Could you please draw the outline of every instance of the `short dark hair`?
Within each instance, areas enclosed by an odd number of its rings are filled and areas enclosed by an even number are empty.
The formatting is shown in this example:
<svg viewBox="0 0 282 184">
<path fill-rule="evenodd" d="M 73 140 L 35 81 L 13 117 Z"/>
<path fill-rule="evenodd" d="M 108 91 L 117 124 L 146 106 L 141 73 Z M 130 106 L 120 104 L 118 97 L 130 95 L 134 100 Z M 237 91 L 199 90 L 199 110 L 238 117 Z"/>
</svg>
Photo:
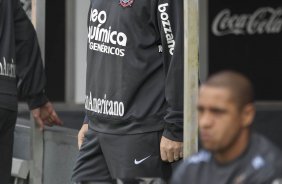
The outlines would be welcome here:
<svg viewBox="0 0 282 184">
<path fill-rule="evenodd" d="M 234 97 L 234 99 L 238 104 L 240 108 L 241 108 L 250 103 L 254 103 L 254 92 L 252 84 L 248 78 L 242 74 L 234 71 L 223 71 L 216 73 L 209 77 L 206 82 L 203 83 L 203 85 L 217 87 L 224 87 L 230 89 L 231 92 Z"/>
</svg>

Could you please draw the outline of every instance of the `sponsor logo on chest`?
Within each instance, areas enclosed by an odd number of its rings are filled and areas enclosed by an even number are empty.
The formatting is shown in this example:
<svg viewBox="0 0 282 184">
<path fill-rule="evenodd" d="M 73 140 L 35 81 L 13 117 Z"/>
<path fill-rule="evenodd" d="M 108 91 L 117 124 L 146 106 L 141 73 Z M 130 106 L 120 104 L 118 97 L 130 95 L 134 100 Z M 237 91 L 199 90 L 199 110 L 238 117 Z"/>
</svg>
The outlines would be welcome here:
<svg viewBox="0 0 282 184">
<path fill-rule="evenodd" d="M 125 48 L 127 44 L 127 35 L 123 32 L 115 30 L 110 26 L 106 27 L 105 24 L 107 21 L 108 16 L 105 10 L 100 11 L 96 9 L 91 9 L 89 19 L 88 37 L 89 49 L 92 50 L 104 53 L 106 54 L 115 55 L 122 57 L 125 55 Z"/>
</svg>

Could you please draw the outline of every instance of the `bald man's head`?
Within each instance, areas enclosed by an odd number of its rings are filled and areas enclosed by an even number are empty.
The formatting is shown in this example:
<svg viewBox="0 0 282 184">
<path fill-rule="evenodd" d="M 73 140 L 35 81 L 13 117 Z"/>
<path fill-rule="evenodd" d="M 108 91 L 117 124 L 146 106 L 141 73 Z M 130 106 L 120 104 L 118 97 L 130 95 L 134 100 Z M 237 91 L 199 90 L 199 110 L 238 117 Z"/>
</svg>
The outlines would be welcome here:
<svg viewBox="0 0 282 184">
<path fill-rule="evenodd" d="M 250 81 L 246 77 L 239 73 L 232 71 L 222 71 L 211 76 L 203 85 L 207 86 L 216 87 L 222 87 L 226 88 L 230 90 L 235 102 L 238 103 L 239 108 L 241 108 L 250 103 L 254 103 L 254 94 L 252 85 Z"/>
</svg>

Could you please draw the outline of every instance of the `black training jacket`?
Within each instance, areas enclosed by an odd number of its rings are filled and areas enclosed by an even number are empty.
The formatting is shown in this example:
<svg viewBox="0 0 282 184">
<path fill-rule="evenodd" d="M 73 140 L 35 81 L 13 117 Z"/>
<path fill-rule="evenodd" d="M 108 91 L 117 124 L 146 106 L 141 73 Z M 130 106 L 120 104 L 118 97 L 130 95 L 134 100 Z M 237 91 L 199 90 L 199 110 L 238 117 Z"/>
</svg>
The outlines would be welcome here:
<svg viewBox="0 0 282 184">
<path fill-rule="evenodd" d="M 278 184 L 282 182 L 282 159 L 281 161 L 282 152 L 268 140 L 260 135 L 255 133 L 251 136 L 249 144 L 246 150 L 237 158 L 229 163 L 223 164 L 218 163 L 213 157 L 211 152 L 203 150 L 186 160 L 176 171 L 173 177 L 171 184 L 273 184 L 277 183 Z"/>
<path fill-rule="evenodd" d="M 127 134 L 131 134 L 163 130 L 166 137 L 176 141 L 182 141 L 183 113 L 183 6 L 181 0 L 92 0 L 88 16 L 88 32 L 87 73 L 86 96 L 85 105 L 90 127 L 97 131 L 108 133 Z"/>
<path fill-rule="evenodd" d="M 11 110 L 17 110 L 17 102 L 18 96 L 27 99 L 30 110 L 33 109 L 47 102 L 47 99 L 44 94 L 43 90 L 45 83 L 45 79 L 41 56 L 35 31 L 30 21 L 21 6 L 19 0 L 0 0 L 0 108 L 3 108 Z"/>
</svg>

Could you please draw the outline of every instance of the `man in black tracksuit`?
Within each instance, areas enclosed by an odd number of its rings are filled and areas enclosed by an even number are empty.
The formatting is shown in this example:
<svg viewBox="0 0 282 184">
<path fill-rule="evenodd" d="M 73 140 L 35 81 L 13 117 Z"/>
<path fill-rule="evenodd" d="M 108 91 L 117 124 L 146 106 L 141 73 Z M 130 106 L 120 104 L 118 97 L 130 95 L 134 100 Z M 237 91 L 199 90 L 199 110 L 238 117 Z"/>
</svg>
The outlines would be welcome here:
<svg viewBox="0 0 282 184">
<path fill-rule="evenodd" d="M 104 181 L 113 178 L 158 177 L 169 178 L 171 171 L 171 163 L 183 157 L 182 147 L 183 105 L 183 2 L 179 0 L 106 0 L 91 0 L 88 18 L 88 39 L 86 97 L 85 101 L 86 119 L 79 136 L 84 138 L 73 174 L 73 181 L 77 182 L 88 181 Z M 89 130 L 84 135 L 85 129 Z"/>
<path fill-rule="evenodd" d="M 253 94 L 250 82 L 240 74 L 232 72 L 223 72 L 213 76 L 204 83 L 200 89 L 198 106 L 199 118 L 199 126 L 201 142 L 204 149 L 197 154 L 188 159 L 178 168 L 173 177 L 172 184 L 265 184 L 282 184 L 282 159 L 281 161 L 282 152 L 268 140 L 255 132 L 251 132 L 250 128 L 255 112 L 253 101 Z"/>
<path fill-rule="evenodd" d="M 17 104 L 18 96 L 27 100 L 29 107 L 36 122 L 43 128 L 45 124 L 49 125 L 58 124 L 62 124 L 53 108 L 52 104 L 49 102 L 44 93 L 45 79 L 39 47 L 34 28 L 21 7 L 19 0 L 0 0 L 0 184 L 7 184 L 10 176 L 11 170 L 13 139 L 13 133 L 15 125 L 17 113 Z"/>
</svg>

